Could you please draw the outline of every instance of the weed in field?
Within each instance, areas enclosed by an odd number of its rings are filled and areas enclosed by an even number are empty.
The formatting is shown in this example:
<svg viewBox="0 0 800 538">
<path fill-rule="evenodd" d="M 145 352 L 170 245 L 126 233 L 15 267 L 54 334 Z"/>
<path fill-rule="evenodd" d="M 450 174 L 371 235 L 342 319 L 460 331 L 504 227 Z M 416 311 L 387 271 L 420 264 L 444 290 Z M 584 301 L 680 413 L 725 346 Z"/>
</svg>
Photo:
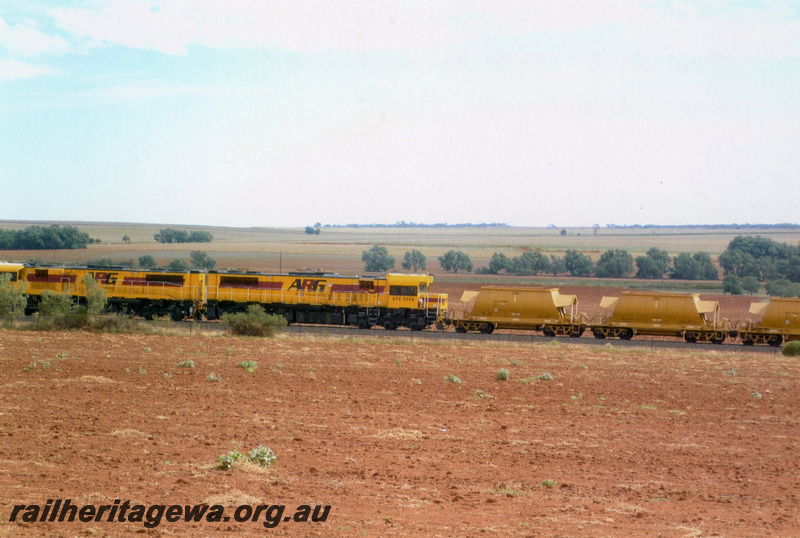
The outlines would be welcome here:
<svg viewBox="0 0 800 538">
<path fill-rule="evenodd" d="M 508 497 L 512 497 L 527 496 L 528 494 L 524 492 L 521 484 L 515 482 L 511 482 L 506 484 L 504 483 L 499 485 L 494 491 Z"/>
<path fill-rule="evenodd" d="M 251 462 L 263 467 L 270 467 L 276 460 L 276 456 L 271 448 L 260 445 L 251 451 L 249 456 Z"/>
<path fill-rule="evenodd" d="M 511 358 L 513 359 L 510 359 L 510 365 L 513 366 L 519 366 L 523 364 L 523 361 L 519 359 L 515 358 Z"/>
<path fill-rule="evenodd" d="M 140 366 L 139 368 L 138 366 L 138 373 L 141 375 L 145 375 L 147 374 L 147 370 L 144 368 Z"/>
<path fill-rule="evenodd" d="M 552 380 L 555 378 L 549 373 L 544 373 L 537 376 L 536 377 L 537 380 L 547 381 Z"/>
<path fill-rule="evenodd" d="M 244 360 L 246 361 L 241 361 L 237 366 L 244 369 L 249 372 L 253 372 L 257 369 L 258 365 L 257 361 L 251 360 Z"/>
<path fill-rule="evenodd" d="M 572 395 L 571 398 L 573 400 L 578 400 L 583 398 L 583 394 L 580 391 L 578 395 Z"/>
<path fill-rule="evenodd" d="M 146 347 L 145 346 L 144 351 L 148 353 L 151 352 L 152 352 L 152 349 L 150 347 Z"/>
<path fill-rule="evenodd" d="M 732 369 L 725 372 L 725 375 L 734 376 L 738 375 L 737 374 L 737 368 L 732 368 Z"/>
<path fill-rule="evenodd" d="M 189 359 L 188 359 L 178 363 L 177 367 L 182 368 L 195 368 L 195 364 L 193 360 Z"/>
<path fill-rule="evenodd" d="M 453 374 L 448 374 L 450 375 L 445 376 L 444 380 L 447 382 L 458 384 L 462 383 L 462 380 L 457 376 Z"/>
<path fill-rule="evenodd" d="M 509 376 L 509 372 L 505 369 L 501 369 L 496 372 L 495 376 L 495 380 L 502 381 L 507 381 Z"/>
<path fill-rule="evenodd" d="M 651 404 L 646 404 L 639 406 L 643 409 L 653 410 L 657 409 L 657 407 Z"/>
<path fill-rule="evenodd" d="M 476 390 L 473 394 L 473 398 L 476 399 L 493 399 L 494 397 L 490 394 L 484 391 L 479 389 L 480 390 Z"/>
<path fill-rule="evenodd" d="M 244 456 L 243 454 L 239 452 L 238 448 L 226 454 L 221 455 L 217 457 L 218 462 L 218 468 L 222 470 L 232 470 L 235 464 L 239 462 Z"/>
<path fill-rule="evenodd" d="M 212 372 L 206 377 L 206 381 L 209 382 L 220 382 L 222 378 L 218 375 L 217 374 Z"/>
<path fill-rule="evenodd" d="M 760 399 L 762 398 L 762 394 L 759 392 L 753 392 L 752 395 L 752 397 L 756 399 Z"/>
<path fill-rule="evenodd" d="M 540 485 L 547 488 L 551 488 L 557 485 L 557 481 L 550 479 L 543 481 L 540 484 Z"/>
</svg>

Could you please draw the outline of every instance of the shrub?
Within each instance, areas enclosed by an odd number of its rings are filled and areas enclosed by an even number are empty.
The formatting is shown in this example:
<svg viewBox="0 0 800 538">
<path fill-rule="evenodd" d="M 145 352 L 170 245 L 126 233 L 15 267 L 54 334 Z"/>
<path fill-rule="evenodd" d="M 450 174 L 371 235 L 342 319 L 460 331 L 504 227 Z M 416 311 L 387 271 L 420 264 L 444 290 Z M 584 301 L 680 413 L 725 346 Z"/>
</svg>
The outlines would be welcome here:
<svg viewBox="0 0 800 538">
<path fill-rule="evenodd" d="M 0 318 L 4 320 L 11 320 L 23 316 L 27 301 L 27 297 L 24 286 L 17 286 L 10 284 L 12 276 L 9 272 L 0 275 Z"/>
<path fill-rule="evenodd" d="M 457 376 L 453 374 L 448 374 L 450 375 L 444 377 L 446 383 L 447 382 L 458 384 L 462 383 L 462 380 Z"/>
<path fill-rule="evenodd" d="M 227 454 L 221 455 L 217 457 L 219 463 L 217 468 L 224 470 L 232 470 L 235 464 L 239 462 L 244 456 L 244 455 L 239 452 L 237 448 Z"/>
<path fill-rule="evenodd" d="M 509 376 L 508 370 L 504 369 L 500 369 L 495 375 L 495 379 L 499 381 L 507 381 Z"/>
<path fill-rule="evenodd" d="M 193 360 L 189 359 L 188 359 L 178 363 L 177 367 L 182 368 L 195 368 L 195 364 Z"/>
<path fill-rule="evenodd" d="M 259 305 L 249 305 L 247 313 L 224 314 L 222 318 L 223 326 L 235 335 L 244 336 L 273 336 L 283 331 L 287 325 L 286 319 L 278 315 L 266 314 L 263 308 Z"/>
<path fill-rule="evenodd" d="M 795 356 L 800 356 L 800 341 L 790 341 L 782 348 L 781 353 L 784 356 L 794 357 Z"/>
<path fill-rule="evenodd" d="M 276 456 L 272 450 L 268 447 L 264 447 L 263 445 L 260 445 L 251 451 L 249 456 L 251 462 L 263 467 L 270 467 L 276 460 Z"/>
<path fill-rule="evenodd" d="M 209 382 L 220 382 L 222 378 L 217 374 L 212 372 L 206 377 L 206 381 Z"/>
<path fill-rule="evenodd" d="M 130 317 L 112 313 L 96 317 L 89 322 L 89 329 L 93 332 L 116 334 L 129 334 L 135 332 L 136 328 L 136 324 Z"/>
<path fill-rule="evenodd" d="M 241 361 L 238 365 L 238 367 L 242 368 L 249 372 L 254 372 L 258 365 L 257 361 L 251 360 L 244 360 L 246 361 Z"/>
</svg>

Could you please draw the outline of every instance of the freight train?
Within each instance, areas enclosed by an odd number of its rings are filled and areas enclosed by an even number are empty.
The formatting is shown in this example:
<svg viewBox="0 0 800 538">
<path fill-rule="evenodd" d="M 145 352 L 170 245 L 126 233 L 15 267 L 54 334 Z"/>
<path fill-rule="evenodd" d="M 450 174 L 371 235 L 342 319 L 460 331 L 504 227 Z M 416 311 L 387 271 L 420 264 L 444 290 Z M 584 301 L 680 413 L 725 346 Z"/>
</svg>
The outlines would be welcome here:
<svg viewBox="0 0 800 538">
<path fill-rule="evenodd" d="M 314 323 L 332 325 L 349 325 L 366 328 L 378 325 L 390 330 L 405 327 L 417 331 L 433 326 L 444 327 L 448 306 L 446 294 L 430 293 L 433 276 L 416 274 L 389 274 L 377 276 L 343 276 L 335 273 L 303 272 L 284 274 L 226 271 L 173 271 L 128 269 L 120 267 L 71 267 L 0 263 L 0 274 L 9 274 L 14 285 L 24 285 L 28 298 L 27 315 L 37 311 L 43 293 L 47 291 L 69 295 L 77 305 L 87 302 L 86 278 L 90 277 L 106 293 L 109 311 L 151 319 L 169 315 L 174 321 L 189 318 L 219 320 L 224 314 L 245 311 L 252 304 L 262 305 L 266 312 L 284 316 L 289 323 Z"/>
<path fill-rule="evenodd" d="M 701 300 L 698 294 L 663 293 L 624 291 L 617 297 L 604 297 L 600 305 L 605 313 L 590 320 L 578 310 L 578 298 L 574 295 L 562 295 L 556 288 L 510 287 L 485 286 L 478 291 L 465 291 L 461 301 L 469 306 L 465 312 L 448 312 L 448 295 L 429 291 L 434 277 L 426 274 L 389 274 L 373 276 L 344 276 L 337 273 L 299 272 L 285 274 L 233 271 L 186 271 L 142 270 L 117 267 L 66 267 L 0 262 L 0 275 L 7 274 L 14 285 L 24 286 L 28 297 L 27 314 L 35 313 L 45 291 L 68 294 L 76 304 L 86 303 L 86 281 L 89 276 L 107 294 L 109 311 L 151 319 L 169 315 L 174 321 L 188 318 L 217 320 L 227 313 L 246 311 L 251 304 L 262 305 L 267 312 L 283 316 L 287 322 L 353 326 L 366 329 L 377 325 L 389 330 L 405 327 L 415 331 L 434 328 L 442 330 L 452 325 L 459 334 L 473 331 L 489 334 L 498 329 L 541 331 L 545 336 L 579 337 L 589 330 L 596 339 L 616 338 L 625 340 L 644 335 L 682 338 L 691 343 L 700 342 L 723 343 L 727 338 L 738 339 L 745 345 L 764 344 L 778 347 L 786 341 L 800 340 L 800 299 L 778 298 L 751 304 L 750 314 L 761 320 L 732 321 L 721 317 L 718 302 Z"/>
<path fill-rule="evenodd" d="M 749 313 L 762 318 L 757 322 L 752 320 L 732 321 L 721 317 L 719 302 L 701 300 L 698 294 L 622 291 L 619 297 L 604 297 L 599 305 L 607 312 L 589 321 L 586 315 L 578 312 L 577 297 L 570 295 L 561 295 L 558 289 L 541 289 L 486 286 L 479 291 L 465 291 L 461 301 L 469 305 L 467 311 L 455 315 L 450 319 L 457 332 L 477 331 L 488 334 L 499 328 L 523 329 L 541 331 L 544 335 L 578 337 L 587 329 L 596 339 L 615 338 L 628 340 L 638 335 L 684 338 L 688 343 L 705 342 L 720 344 L 728 338 L 739 338 L 743 345 L 766 344 L 777 347 L 786 341 L 800 340 L 800 298 L 774 298 L 767 302 L 752 303 Z"/>
</svg>

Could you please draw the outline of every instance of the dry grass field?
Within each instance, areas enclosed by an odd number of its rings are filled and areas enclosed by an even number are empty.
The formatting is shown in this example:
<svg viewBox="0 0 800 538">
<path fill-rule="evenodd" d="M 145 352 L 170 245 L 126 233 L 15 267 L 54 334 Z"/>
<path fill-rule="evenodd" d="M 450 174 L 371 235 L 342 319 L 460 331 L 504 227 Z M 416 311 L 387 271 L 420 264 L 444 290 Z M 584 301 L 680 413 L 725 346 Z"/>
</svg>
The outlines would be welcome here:
<svg viewBox="0 0 800 538">
<path fill-rule="evenodd" d="M 666 250 L 673 256 L 683 252 L 707 251 L 715 258 L 736 235 L 759 235 L 790 244 L 800 243 L 800 229 L 768 227 L 715 227 L 711 226 L 643 228 L 565 228 L 567 235 L 561 235 L 561 228 L 463 227 L 433 228 L 365 227 L 322 228 L 320 235 L 308 235 L 301 229 L 197 227 L 193 226 L 86 222 L 82 223 L 60 223 L 74 225 L 100 241 L 85 250 L 67 251 L 0 251 L 0 259 L 54 262 L 82 262 L 104 258 L 134 261 L 147 253 L 164 265 L 177 258 L 187 259 L 191 250 L 202 250 L 218 261 L 218 268 L 272 271 L 311 268 L 350 274 L 363 272 L 362 252 L 377 244 L 385 246 L 396 259 L 398 270 L 404 253 L 412 249 L 421 250 L 428 258 L 428 271 L 438 274 L 442 272 L 436 259 L 450 249 L 461 249 L 470 255 L 476 268 L 486 265 L 494 252 L 503 252 L 511 257 L 528 250 L 540 249 L 546 254 L 562 255 L 568 249 L 578 250 L 596 259 L 607 249 L 625 248 L 636 257 L 654 246 Z M 157 244 L 152 236 L 164 227 L 208 231 L 214 235 L 213 243 Z M 6 221 L 0 223 L 2 229 L 19 229 L 31 225 L 44 225 L 50 223 Z M 122 238 L 129 235 L 130 244 L 123 243 Z"/>
</svg>

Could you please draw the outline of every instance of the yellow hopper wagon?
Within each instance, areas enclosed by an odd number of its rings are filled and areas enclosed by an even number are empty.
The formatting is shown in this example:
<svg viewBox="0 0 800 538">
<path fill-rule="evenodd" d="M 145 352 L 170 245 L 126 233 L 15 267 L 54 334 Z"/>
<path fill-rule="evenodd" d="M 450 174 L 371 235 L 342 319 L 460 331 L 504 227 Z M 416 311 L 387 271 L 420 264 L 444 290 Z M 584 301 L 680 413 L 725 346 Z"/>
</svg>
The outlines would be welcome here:
<svg viewBox="0 0 800 538">
<path fill-rule="evenodd" d="M 781 346 L 784 341 L 800 340 L 800 298 L 776 298 L 764 303 L 752 303 L 749 312 L 755 316 L 761 316 L 761 320 L 757 322 L 751 320 L 743 321 L 739 328 L 739 337 L 743 345 L 766 344 L 775 347 Z"/>
<path fill-rule="evenodd" d="M 561 336 L 580 337 L 586 326 L 586 316 L 578 312 L 578 301 L 575 295 L 561 295 L 558 289 L 484 286 L 478 291 L 465 291 L 461 300 L 470 306 L 468 311 L 452 320 L 456 331 L 462 333 L 473 331 L 489 334 L 496 329 L 516 329 L 541 331 L 547 336 Z"/>
<path fill-rule="evenodd" d="M 730 324 L 727 319 L 720 319 L 720 308 L 718 302 L 701 300 L 698 294 L 669 294 L 631 291 L 621 293 L 619 297 L 604 297 L 601 302 L 601 307 L 612 311 L 610 315 L 601 317 L 590 324 L 594 337 L 600 339 L 611 337 L 627 340 L 637 335 L 684 337 L 687 342 L 709 341 L 720 345 L 729 333 Z"/>
<path fill-rule="evenodd" d="M 285 317 L 289 323 L 301 323 L 335 325 L 351 325 L 366 329 L 379 324 L 390 331 L 404 326 L 414 330 L 422 330 L 429 326 L 443 322 L 446 318 L 447 298 L 446 294 L 430 294 L 428 289 L 433 280 L 431 275 L 388 274 L 379 276 L 344 276 L 337 273 L 309 272 L 295 272 L 287 274 L 273 274 L 253 272 L 210 271 L 207 278 L 207 303 L 206 314 L 209 319 L 219 319 L 224 313 L 244 311 L 252 304 L 262 305 L 267 312 Z"/>
</svg>

